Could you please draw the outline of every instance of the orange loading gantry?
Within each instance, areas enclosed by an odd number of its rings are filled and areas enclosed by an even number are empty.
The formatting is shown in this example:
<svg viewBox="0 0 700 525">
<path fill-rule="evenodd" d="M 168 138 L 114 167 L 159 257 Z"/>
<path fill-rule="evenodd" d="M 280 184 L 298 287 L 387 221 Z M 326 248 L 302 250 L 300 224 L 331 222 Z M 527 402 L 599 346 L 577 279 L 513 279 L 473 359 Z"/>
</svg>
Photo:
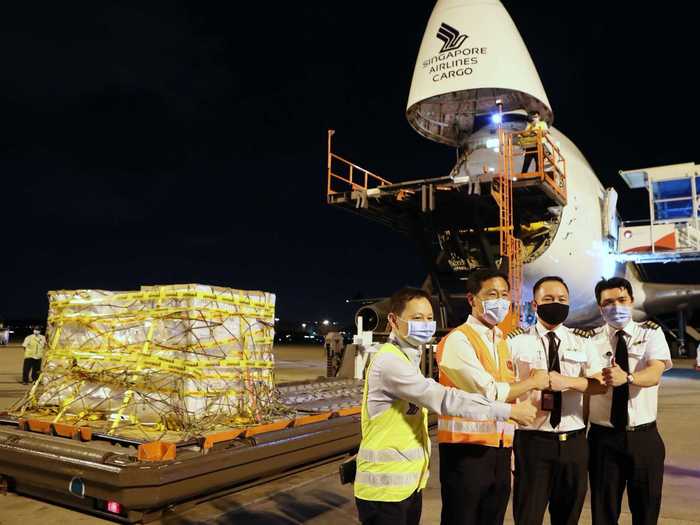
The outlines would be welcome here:
<svg viewBox="0 0 700 525">
<path fill-rule="evenodd" d="M 519 131 L 507 131 L 499 126 L 499 168 L 491 181 L 491 195 L 499 209 L 499 225 L 488 230 L 499 232 L 499 253 L 507 263 L 513 302 L 511 313 L 501 326 L 505 331 L 515 327 L 520 323 L 523 274 L 523 243 L 515 236 L 514 213 L 515 206 L 514 189 L 539 190 L 557 206 L 564 206 L 566 202 L 566 164 L 558 147 L 547 133 L 536 132 L 537 168 L 534 172 L 520 173 L 513 167 L 516 159 L 522 158 L 522 152 L 517 146 L 523 133 Z M 327 203 L 344 206 L 358 212 L 366 211 L 373 218 L 395 228 L 398 223 L 383 219 L 381 206 L 370 206 L 370 202 L 379 203 L 388 196 L 401 201 L 408 194 L 420 192 L 422 211 L 433 210 L 435 203 L 435 191 L 455 189 L 451 177 L 395 184 L 357 165 L 334 153 L 332 147 L 333 130 L 328 130 L 327 169 Z"/>
</svg>

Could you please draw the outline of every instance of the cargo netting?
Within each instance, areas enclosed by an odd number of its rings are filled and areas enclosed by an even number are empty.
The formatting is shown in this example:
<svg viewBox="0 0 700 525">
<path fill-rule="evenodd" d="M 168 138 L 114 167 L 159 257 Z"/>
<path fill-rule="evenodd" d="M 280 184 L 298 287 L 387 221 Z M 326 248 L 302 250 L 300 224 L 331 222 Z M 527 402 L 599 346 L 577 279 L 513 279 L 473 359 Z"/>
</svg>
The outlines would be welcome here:
<svg viewBox="0 0 700 525">
<path fill-rule="evenodd" d="M 160 439 L 177 441 L 222 428 L 248 426 L 266 422 L 284 415 L 288 410 L 279 401 L 274 386 L 273 344 L 275 296 L 271 293 L 189 284 L 185 285 L 147 286 L 133 292 L 82 290 L 49 292 L 48 347 L 41 375 L 28 395 L 13 411 L 19 417 L 39 417 L 46 421 L 89 427 L 103 434 L 149 440 Z"/>
</svg>

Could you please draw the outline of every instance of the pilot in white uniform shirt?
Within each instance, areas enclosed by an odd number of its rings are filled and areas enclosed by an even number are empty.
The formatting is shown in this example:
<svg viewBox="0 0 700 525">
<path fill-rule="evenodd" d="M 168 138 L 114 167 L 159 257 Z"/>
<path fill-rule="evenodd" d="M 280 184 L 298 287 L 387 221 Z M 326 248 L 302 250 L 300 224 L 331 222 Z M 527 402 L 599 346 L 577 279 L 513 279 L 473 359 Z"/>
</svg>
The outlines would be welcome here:
<svg viewBox="0 0 700 525">
<path fill-rule="evenodd" d="M 625 339 L 627 343 L 629 362 L 629 371 L 632 376 L 637 371 L 647 368 L 649 360 L 657 360 L 665 362 L 665 372 L 672 367 L 670 352 L 666 339 L 661 329 L 652 322 L 638 323 L 630 320 L 623 329 Z M 656 421 L 657 413 L 659 385 L 643 388 L 631 383 L 629 387 L 628 418 L 628 427 L 635 427 Z M 612 387 L 604 395 L 592 396 L 590 400 L 590 423 L 613 428 L 610 419 L 612 403 Z M 611 326 L 605 325 L 595 336 L 592 341 L 600 358 L 606 361 L 604 366 L 608 366 L 608 360 L 614 355 L 617 342 L 617 330 Z"/>
<path fill-rule="evenodd" d="M 526 332 L 517 330 L 507 336 L 519 381 L 528 377 L 534 369 L 548 370 L 549 388 L 542 391 L 532 391 L 521 396 L 521 400 L 530 399 L 538 410 L 536 417 L 532 424 L 519 426 L 515 433 L 514 446 L 515 469 L 514 473 L 513 514 L 516 525 L 542 524 L 548 508 L 552 524 L 577 524 L 585 501 L 588 483 L 588 450 L 584 412 L 584 393 L 594 396 L 603 393 L 606 387 L 601 384 L 603 363 L 590 340 L 591 332 L 568 328 L 562 324 L 569 314 L 569 295 L 566 283 L 560 276 L 544 276 L 533 285 L 533 305 L 536 309 L 537 323 Z"/>
<path fill-rule="evenodd" d="M 632 284 L 624 278 L 614 277 L 601 280 L 595 287 L 596 300 L 606 324 L 592 340 L 600 357 L 607 361 L 603 373 L 603 381 L 608 387 L 605 394 L 590 397 L 589 466 L 592 524 L 597 525 L 618 524 L 625 490 L 634 523 L 638 525 L 657 524 L 662 501 L 665 447 L 657 426 L 658 392 L 663 372 L 673 367 L 666 339 L 660 327 L 651 321 L 639 323 L 632 320 L 634 301 Z"/>
</svg>

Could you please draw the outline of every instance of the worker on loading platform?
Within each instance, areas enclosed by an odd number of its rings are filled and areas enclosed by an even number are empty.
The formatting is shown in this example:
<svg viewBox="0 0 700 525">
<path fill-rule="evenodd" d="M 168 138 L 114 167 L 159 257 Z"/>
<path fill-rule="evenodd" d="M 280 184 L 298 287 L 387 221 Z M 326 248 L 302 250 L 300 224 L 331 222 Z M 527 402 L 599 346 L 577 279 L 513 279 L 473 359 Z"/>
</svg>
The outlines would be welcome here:
<svg viewBox="0 0 700 525">
<path fill-rule="evenodd" d="M 605 395 L 590 397 L 590 417 L 591 425 L 588 435 L 590 451 L 589 469 L 593 525 L 617 524 L 621 510 L 622 497 L 626 486 L 633 524 L 638 525 L 657 524 L 661 504 L 665 451 L 665 446 L 656 426 L 658 391 L 661 375 L 673 365 L 665 336 L 659 326 L 650 321 L 639 323 L 632 320 L 633 292 L 630 282 L 622 278 L 603 279 L 595 286 L 595 296 L 607 325 L 592 339 L 600 356 L 611 361 L 603 371 L 604 382 L 609 388 Z"/>
<path fill-rule="evenodd" d="M 46 345 L 46 340 L 39 328 L 34 328 L 33 333 L 26 337 L 22 344 L 25 350 L 22 377 L 22 383 L 26 385 L 37 380 L 39 376 L 41 368 L 41 363 Z"/>
<path fill-rule="evenodd" d="M 538 132 L 542 135 L 548 133 L 548 127 L 546 122 L 542 120 L 539 111 L 533 111 L 528 114 L 528 124 L 523 132 L 519 136 L 519 145 L 524 149 L 524 158 L 521 173 L 527 173 L 533 160 L 535 161 L 536 171 L 540 171 L 540 165 L 538 153 Z"/>
<path fill-rule="evenodd" d="M 391 327 L 389 342 L 383 345 L 372 358 L 366 371 L 361 419 L 362 439 L 357 456 L 357 471 L 354 488 L 360 521 L 364 524 L 418 525 L 420 519 L 422 504 L 422 491 L 426 485 L 429 473 L 429 460 L 431 448 L 427 424 L 427 411 L 485 421 L 504 421 L 510 418 L 526 424 L 532 422 L 536 411 L 531 403 L 523 403 L 515 405 L 488 400 L 483 396 L 445 387 L 422 375 L 419 367 L 422 346 L 431 340 L 436 330 L 430 296 L 425 291 L 406 287 L 391 296 L 388 320 Z"/>
<path fill-rule="evenodd" d="M 467 298 L 473 310 L 466 322 L 448 334 L 438 345 L 437 356 L 441 384 L 484 396 L 490 400 L 513 403 L 523 394 L 533 389 L 543 390 L 549 387 L 549 377 L 546 369 L 533 371 L 531 376 L 519 382 L 514 382 L 514 371 L 510 350 L 497 325 L 505 319 L 510 307 L 510 290 L 507 277 L 497 270 L 482 269 L 472 273 L 467 282 Z M 443 507 L 441 521 L 442 525 L 503 524 L 511 487 L 511 459 L 514 424 L 495 421 L 492 417 L 489 421 L 475 421 L 471 418 L 451 417 L 444 415 L 438 418 L 438 437 L 440 452 L 440 476 Z"/>
<path fill-rule="evenodd" d="M 549 369 L 550 389 L 541 392 L 535 391 L 523 396 L 540 408 L 533 424 L 519 427 L 515 433 L 514 446 L 515 462 L 513 512 L 516 524 L 541 525 L 548 504 L 551 525 L 574 525 L 578 523 L 587 490 L 588 448 L 583 410 L 584 393 L 592 395 L 605 393 L 607 389 L 602 382 L 603 363 L 590 339 L 592 332 L 567 328 L 562 324 L 569 314 L 569 292 L 566 283 L 558 276 L 546 276 L 537 281 L 533 288 L 533 305 L 537 315 L 537 323 L 527 331 L 518 329 L 508 335 L 517 377 L 528 377 L 532 369 Z"/>
</svg>

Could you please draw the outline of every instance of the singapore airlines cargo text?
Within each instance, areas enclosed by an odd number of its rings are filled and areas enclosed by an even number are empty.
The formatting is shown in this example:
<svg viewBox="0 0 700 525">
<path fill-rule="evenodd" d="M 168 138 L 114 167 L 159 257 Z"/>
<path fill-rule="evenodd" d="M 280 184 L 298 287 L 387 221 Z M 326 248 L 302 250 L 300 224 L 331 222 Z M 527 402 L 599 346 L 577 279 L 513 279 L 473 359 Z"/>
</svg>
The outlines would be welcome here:
<svg viewBox="0 0 700 525">
<path fill-rule="evenodd" d="M 433 82 L 473 74 L 473 68 L 471 66 L 478 63 L 478 55 L 485 55 L 487 50 L 484 46 L 483 48 L 469 48 L 447 52 L 434 56 L 429 59 L 423 61 L 423 68 L 431 67 L 429 72 L 433 74 L 432 78 Z"/>
</svg>

